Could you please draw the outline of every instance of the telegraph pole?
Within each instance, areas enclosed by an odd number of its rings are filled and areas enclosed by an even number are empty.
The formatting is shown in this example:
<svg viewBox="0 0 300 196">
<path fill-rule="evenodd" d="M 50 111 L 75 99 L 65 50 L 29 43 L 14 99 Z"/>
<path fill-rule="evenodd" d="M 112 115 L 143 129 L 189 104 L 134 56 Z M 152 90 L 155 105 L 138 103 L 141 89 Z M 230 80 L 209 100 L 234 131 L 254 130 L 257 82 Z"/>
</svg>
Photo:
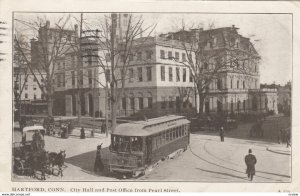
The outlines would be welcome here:
<svg viewBox="0 0 300 196">
<path fill-rule="evenodd" d="M 79 74 L 80 72 L 80 68 L 81 68 L 83 64 L 82 59 L 81 43 L 82 35 L 82 27 L 83 13 L 81 13 L 80 20 L 79 37 L 79 39 L 77 38 L 77 44 L 79 44 L 79 50 L 77 56 L 77 100 L 78 98 L 77 103 L 78 103 L 77 105 L 78 123 L 81 128 L 81 85 L 83 85 L 83 81 L 81 81 L 81 77 Z M 76 32 L 76 36 L 77 34 L 79 32 Z M 78 77 L 80 76 L 80 78 Z M 79 40 L 79 43 L 78 41 Z"/>
</svg>

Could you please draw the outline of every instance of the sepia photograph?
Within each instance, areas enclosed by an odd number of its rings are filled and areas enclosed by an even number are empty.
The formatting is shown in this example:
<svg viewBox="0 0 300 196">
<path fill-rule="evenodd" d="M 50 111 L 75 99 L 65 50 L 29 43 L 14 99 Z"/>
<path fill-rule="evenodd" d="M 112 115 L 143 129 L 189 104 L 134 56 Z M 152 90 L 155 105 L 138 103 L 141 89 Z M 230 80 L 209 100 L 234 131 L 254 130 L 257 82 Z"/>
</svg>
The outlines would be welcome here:
<svg viewBox="0 0 300 196">
<path fill-rule="evenodd" d="M 293 15 L 286 13 L 241 13 L 153 12 L 12 12 L 12 19 L 12 109 L 11 114 L 13 118 L 11 134 L 12 156 L 6 159 L 11 162 L 11 181 L 16 182 L 83 182 L 88 181 L 115 182 L 192 182 L 215 183 L 292 183 L 292 121 Z"/>
</svg>

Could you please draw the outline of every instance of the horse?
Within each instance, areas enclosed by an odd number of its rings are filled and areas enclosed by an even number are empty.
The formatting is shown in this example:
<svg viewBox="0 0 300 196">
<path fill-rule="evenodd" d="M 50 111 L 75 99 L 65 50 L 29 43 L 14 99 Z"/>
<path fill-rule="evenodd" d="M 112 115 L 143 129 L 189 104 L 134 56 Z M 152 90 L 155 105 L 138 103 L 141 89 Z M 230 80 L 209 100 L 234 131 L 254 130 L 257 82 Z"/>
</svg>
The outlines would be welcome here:
<svg viewBox="0 0 300 196">
<path fill-rule="evenodd" d="M 46 180 L 45 174 L 47 170 L 48 163 L 49 157 L 49 155 L 47 151 L 41 150 L 42 151 L 37 151 L 33 153 L 30 154 L 26 162 L 30 169 L 31 170 L 29 174 L 33 177 L 35 178 L 36 176 L 36 172 L 39 171 L 41 172 L 41 180 Z"/>
<path fill-rule="evenodd" d="M 65 150 L 58 152 L 60 153 L 53 152 L 49 153 L 49 161 L 52 168 L 52 175 L 54 171 L 53 167 L 56 166 L 58 166 L 58 175 L 61 175 L 61 177 L 63 176 L 63 172 L 62 167 L 64 164 L 65 159 L 66 155 Z"/>
</svg>

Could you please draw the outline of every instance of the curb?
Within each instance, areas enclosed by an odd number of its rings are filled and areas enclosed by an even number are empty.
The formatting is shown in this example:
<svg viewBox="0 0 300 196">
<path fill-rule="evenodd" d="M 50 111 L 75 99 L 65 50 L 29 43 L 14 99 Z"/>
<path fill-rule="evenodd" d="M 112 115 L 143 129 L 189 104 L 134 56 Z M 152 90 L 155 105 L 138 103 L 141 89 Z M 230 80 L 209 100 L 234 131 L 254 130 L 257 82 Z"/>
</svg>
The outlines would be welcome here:
<svg viewBox="0 0 300 196">
<path fill-rule="evenodd" d="M 266 148 L 266 150 L 274 153 L 286 155 L 291 155 L 291 152 L 287 153 L 283 152 L 279 152 L 274 150 L 272 150 L 268 148 Z"/>
</svg>

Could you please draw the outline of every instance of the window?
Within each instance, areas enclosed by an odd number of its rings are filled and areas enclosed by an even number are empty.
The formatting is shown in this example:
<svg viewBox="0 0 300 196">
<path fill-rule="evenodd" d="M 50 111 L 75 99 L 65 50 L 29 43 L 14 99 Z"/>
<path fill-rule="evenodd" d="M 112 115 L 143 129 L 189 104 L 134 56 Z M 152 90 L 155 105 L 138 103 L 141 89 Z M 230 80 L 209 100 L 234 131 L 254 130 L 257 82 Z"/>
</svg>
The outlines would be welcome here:
<svg viewBox="0 0 300 196">
<path fill-rule="evenodd" d="M 173 81 L 173 76 L 172 67 L 169 67 L 169 80 L 170 82 Z"/>
<path fill-rule="evenodd" d="M 185 62 L 186 60 L 186 54 L 184 53 L 182 53 L 182 61 Z"/>
<path fill-rule="evenodd" d="M 257 87 L 257 80 L 255 80 L 255 90 Z"/>
<path fill-rule="evenodd" d="M 217 81 L 217 89 L 220 90 L 222 89 L 222 81 L 223 80 L 219 79 Z"/>
<path fill-rule="evenodd" d="M 108 69 L 104 72 L 106 72 L 106 80 L 109 81 L 110 81 L 110 70 Z"/>
<path fill-rule="evenodd" d="M 126 97 L 123 97 L 122 100 L 122 109 L 125 110 L 126 110 Z"/>
<path fill-rule="evenodd" d="M 239 89 L 239 80 L 237 80 L 237 89 Z"/>
<path fill-rule="evenodd" d="M 64 72 L 61 76 L 62 78 L 62 86 L 65 87 L 65 74 Z"/>
<path fill-rule="evenodd" d="M 27 99 L 28 98 L 28 94 L 26 92 L 25 94 L 25 98 Z"/>
<path fill-rule="evenodd" d="M 165 67 L 163 66 L 161 66 L 161 81 L 165 81 Z"/>
<path fill-rule="evenodd" d="M 148 108 L 151 109 L 152 109 L 152 101 L 153 103 L 152 97 L 148 97 Z"/>
<path fill-rule="evenodd" d="M 176 81 L 179 82 L 180 80 L 180 68 L 178 67 L 176 67 Z"/>
<path fill-rule="evenodd" d="M 33 82 L 36 82 L 37 80 L 35 76 L 33 79 Z"/>
<path fill-rule="evenodd" d="M 135 104 L 134 97 L 131 97 L 130 100 L 130 105 L 132 110 L 135 110 Z"/>
<path fill-rule="evenodd" d="M 165 51 L 164 50 L 160 50 L 160 57 L 161 59 L 165 59 Z"/>
<path fill-rule="evenodd" d="M 147 67 L 146 69 L 147 75 L 147 81 L 151 81 L 152 79 L 152 71 L 151 67 Z"/>
<path fill-rule="evenodd" d="M 34 100 L 38 99 L 37 98 L 36 94 L 34 94 Z"/>
<path fill-rule="evenodd" d="M 134 78 L 134 73 L 133 68 L 129 68 L 129 82 L 133 82 Z"/>
<path fill-rule="evenodd" d="M 138 67 L 137 69 L 138 73 L 138 79 L 140 83 L 141 81 L 142 83 L 143 79 L 142 67 Z"/>
<path fill-rule="evenodd" d="M 179 61 L 179 52 L 175 52 L 175 60 Z"/>
<path fill-rule="evenodd" d="M 192 70 L 189 70 L 189 81 L 192 82 L 193 82 L 193 79 Z"/>
<path fill-rule="evenodd" d="M 88 70 L 88 83 L 91 84 L 92 84 L 92 70 Z"/>
<path fill-rule="evenodd" d="M 230 87 L 232 90 L 233 86 L 233 79 L 231 79 L 230 82 Z"/>
<path fill-rule="evenodd" d="M 72 82 L 72 86 L 75 86 L 75 72 L 73 71 L 71 72 Z"/>
<path fill-rule="evenodd" d="M 42 101 L 44 98 L 44 94 L 42 92 L 41 97 Z"/>
<path fill-rule="evenodd" d="M 186 68 L 183 68 L 183 82 L 186 82 Z"/>
<path fill-rule="evenodd" d="M 25 90 L 28 90 L 28 85 L 25 85 Z"/>
<path fill-rule="evenodd" d="M 57 76 L 57 87 L 60 87 L 61 85 L 61 79 L 60 74 L 57 74 L 56 78 Z"/>
<path fill-rule="evenodd" d="M 172 60 L 172 51 L 168 51 L 168 59 L 171 60 Z"/>
<path fill-rule="evenodd" d="M 245 81 L 243 81 L 243 89 L 245 89 Z"/>
<path fill-rule="evenodd" d="M 83 70 L 79 71 L 79 85 L 83 85 L 83 71 L 81 71 Z"/>
<path fill-rule="evenodd" d="M 71 63 L 73 66 L 74 68 L 75 66 L 75 56 L 73 54 L 71 57 Z"/>
<path fill-rule="evenodd" d="M 139 109 L 142 110 L 144 109 L 143 98 L 144 97 L 139 97 Z"/>
<path fill-rule="evenodd" d="M 88 53 L 88 65 L 91 66 L 92 64 L 92 54 L 90 53 Z"/>
<path fill-rule="evenodd" d="M 162 99 L 161 105 L 161 109 L 166 109 L 166 98 L 165 97 L 161 97 Z"/>
<path fill-rule="evenodd" d="M 142 52 L 137 52 L 137 60 L 141 60 L 142 58 Z"/>
<path fill-rule="evenodd" d="M 147 59 L 151 59 L 152 55 L 152 51 L 146 51 L 146 57 Z"/>
<path fill-rule="evenodd" d="M 173 108 L 174 106 L 174 100 L 172 96 L 170 96 L 169 99 L 169 108 Z"/>
<path fill-rule="evenodd" d="M 60 64 L 60 62 L 57 63 L 57 68 L 58 70 L 61 69 Z"/>
<path fill-rule="evenodd" d="M 70 33 L 67 37 L 67 41 L 71 41 L 71 36 Z"/>
<path fill-rule="evenodd" d="M 254 71 L 257 72 L 257 67 L 258 66 L 254 65 Z"/>
</svg>

